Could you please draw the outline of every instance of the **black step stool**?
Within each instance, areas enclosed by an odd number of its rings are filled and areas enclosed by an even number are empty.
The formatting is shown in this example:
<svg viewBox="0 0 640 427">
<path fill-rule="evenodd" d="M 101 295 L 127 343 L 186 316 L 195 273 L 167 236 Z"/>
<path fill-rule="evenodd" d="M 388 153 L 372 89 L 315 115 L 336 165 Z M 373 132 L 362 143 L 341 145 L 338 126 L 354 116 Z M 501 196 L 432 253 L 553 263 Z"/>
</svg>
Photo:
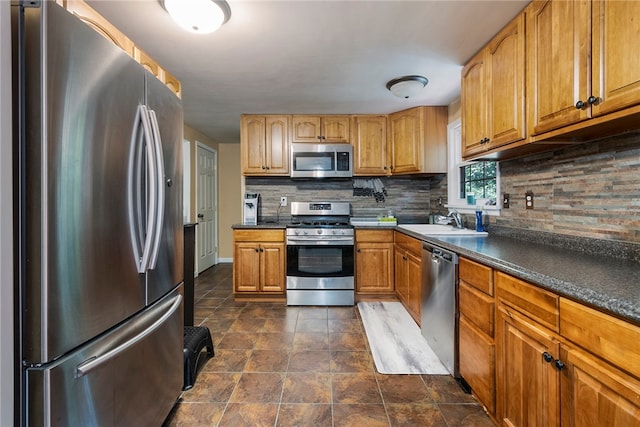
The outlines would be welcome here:
<svg viewBox="0 0 640 427">
<path fill-rule="evenodd" d="M 199 358 L 202 351 L 205 346 L 209 357 L 214 357 L 214 349 L 209 329 L 203 326 L 184 326 L 184 381 L 183 390 L 188 390 L 192 388 L 195 382 Z"/>
</svg>

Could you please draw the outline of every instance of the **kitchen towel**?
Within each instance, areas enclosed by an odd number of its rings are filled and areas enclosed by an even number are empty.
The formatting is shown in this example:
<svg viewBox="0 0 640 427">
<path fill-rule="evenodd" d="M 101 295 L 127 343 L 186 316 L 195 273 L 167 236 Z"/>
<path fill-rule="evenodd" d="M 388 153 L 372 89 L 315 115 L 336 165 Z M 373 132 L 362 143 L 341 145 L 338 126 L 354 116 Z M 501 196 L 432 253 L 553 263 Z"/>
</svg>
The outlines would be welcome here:
<svg viewBox="0 0 640 427">
<path fill-rule="evenodd" d="M 418 326 L 400 302 L 359 302 L 358 307 L 365 329 L 377 371 L 382 374 L 424 374 L 449 375 L 448 371 L 424 339 Z"/>
</svg>

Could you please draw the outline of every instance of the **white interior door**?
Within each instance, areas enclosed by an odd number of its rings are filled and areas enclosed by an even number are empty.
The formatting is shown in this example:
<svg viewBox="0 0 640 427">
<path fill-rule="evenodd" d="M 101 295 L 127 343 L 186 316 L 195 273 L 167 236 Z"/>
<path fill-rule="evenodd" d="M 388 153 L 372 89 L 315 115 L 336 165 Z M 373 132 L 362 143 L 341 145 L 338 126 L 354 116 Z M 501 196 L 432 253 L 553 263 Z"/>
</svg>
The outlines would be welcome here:
<svg viewBox="0 0 640 427">
<path fill-rule="evenodd" d="M 217 263 L 217 152 L 211 148 L 199 143 L 197 145 L 197 171 L 196 194 L 197 218 L 198 226 L 196 227 L 197 233 L 197 268 L 198 274 Z"/>
</svg>

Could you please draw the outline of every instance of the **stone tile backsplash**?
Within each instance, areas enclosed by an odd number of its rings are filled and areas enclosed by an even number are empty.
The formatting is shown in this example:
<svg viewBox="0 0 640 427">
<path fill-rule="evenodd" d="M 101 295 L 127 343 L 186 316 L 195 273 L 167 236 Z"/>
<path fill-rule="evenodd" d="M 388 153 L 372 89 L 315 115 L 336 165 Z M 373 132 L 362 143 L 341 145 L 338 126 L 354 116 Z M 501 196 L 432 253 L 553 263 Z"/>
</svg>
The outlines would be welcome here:
<svg viewBox="0 0 640 427">
<path fill-rule="evenodd" d="M 619 136 L 567 147 L 554 151 L 500 162 L 501 193 L 510 193 L 510 209 L 503 209 L 500 215 L 489 217 L 490 224 L 517 230 L 542 231 L 561 235 L 636 243 L 640 243 L 640 131 Z M 246 191 L 261 193 L 261 218 L 272 220 L 276 218 L 280 196 L 287 196 L 289 201 L 347 201 L 351 203 L 353 216 L 372 216 L 385 215 L 390 208 L 402 222 L 426 222 L 430 213 L 446 213 L 446 209 L 438 206 L 438 199 L 447 204 L 447 185 L 446 174 L 426 177 L 386 177 L 380 178 L 387 192 L 384 202 L 376 202 L 374 198 L 353 196 L 353 180 L 336 181 L 328 180 L 297 181 L 286 178 L 246 177 Z M 534 209 L 526 211 L 524 200 L 526 191 L 534 192 Z M 280 210 L 280 222 L 288 220 L 290 215 L 288 206 Z M 465 218 L 468 225 L 473 223 L 473 217 Z"/>
<path fill-rule="evenodd" d="M 543 231 L 564 235 L 640 243 L 640 133 L 636 132 L 568 147 L 552 152 L 506 161 L 500 163 L 501 191 L 510 194 L 511 209 L 503 209 L 500 216 L 495 218 L 496 225 L 520 229 Z M 526 191 L 534 192 L 534 209 L 526 211 L 524 200 Z"/>
<path fill-rule="evenodd" d="M 260 218 L 264 220 L 274 220 L 278 214 L 279 201 L 281 196 L 287 196 L 288 206 L 280 209 L 279 218 L 281 222 L 286 222 L 290 217 L 290 203 L 294 201 L 345 201 L 351 203 L 353 216 L 364 217 L 376 217 L 380 215 L 387 215 L 388 211 L 392 210 L 395 216 L 406 222 L 413 221 L 426 221 L 430 213 L 444 211 L 444 207 L 438 210 L 438 198 L 442 197 L 442 202 L 446 204 L 446 175 L 410 178 L 406 177 L 379 177 L 386 191 L 385 200 L 378 203 L 373 196 L 354 196 L 353 180 L 296 180 L 280 177 L 247 177 L 245 183 L 247 192 L 261 193 Z"/>
</svg>

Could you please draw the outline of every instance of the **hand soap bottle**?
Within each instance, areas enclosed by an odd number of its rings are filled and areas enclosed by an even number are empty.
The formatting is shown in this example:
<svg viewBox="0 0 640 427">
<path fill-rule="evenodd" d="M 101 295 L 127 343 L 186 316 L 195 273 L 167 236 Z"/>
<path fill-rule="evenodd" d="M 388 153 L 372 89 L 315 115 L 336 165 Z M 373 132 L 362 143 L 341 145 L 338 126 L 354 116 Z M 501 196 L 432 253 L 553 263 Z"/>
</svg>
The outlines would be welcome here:
<svg viewBox="0 0 640 427">
<path fill-rule="evenodd" d="M 475 223 L 476 225 L 475 230 L 478 232 L 483 232 L 485 231 L 483 225 L 483 211 L 481 210 L 476 210 L 475 213 Z"/>
</svg>

